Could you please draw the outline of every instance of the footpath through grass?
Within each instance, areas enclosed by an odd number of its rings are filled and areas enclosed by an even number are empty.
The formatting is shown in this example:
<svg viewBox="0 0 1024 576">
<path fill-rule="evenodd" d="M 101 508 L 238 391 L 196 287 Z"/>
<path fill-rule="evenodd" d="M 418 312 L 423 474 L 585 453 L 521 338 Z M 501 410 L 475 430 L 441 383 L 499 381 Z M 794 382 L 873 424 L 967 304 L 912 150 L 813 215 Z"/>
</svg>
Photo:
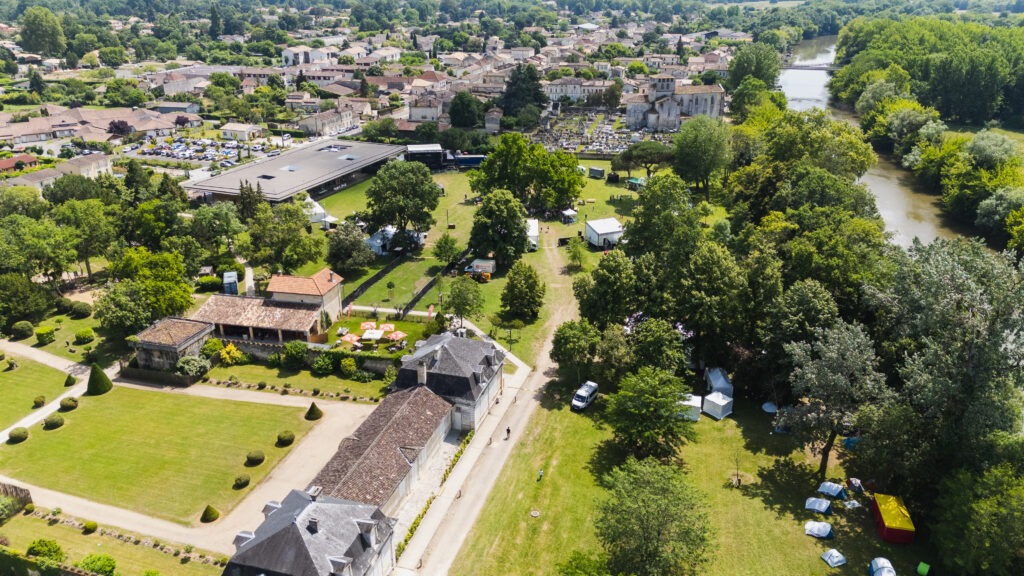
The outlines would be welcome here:
<svg viewBox="0 0 1024 576">
<path fill-rule="evenodd" d="M 0 446 L 0 472 L 26 482 L 185 524 L 197 523 L 203 508 L 210 503 L 225 515 L 272 470 L 290 448 L 275 448 L 277 434 L 284 430 L 294 431 L 297 441 L 312 427 L 303 417 L 303 409 L 203 398 L 160 392 L 117 387 L 101 397 L 84 397 L 79 408 L 64 415 L 65 425 L 49 432 L 35 425 L 25 443 Z M 267 460 L 253 468 L 245 467 L 246 454 L 252 450 L 263 450 Z M 243 473 L 251 476 L 250 488 L 233 490 L 234 477 Z"/>
<path fill-rule="evenodd" d="M 11 370 L 7 368 L 7 360 L 0 363 L 0 430 L 5 429 L 33 411 L 33 400 L 38 396 L 44 396 L 47 402 L 51 402 L 65 390 L 64 385 L 67 374 L 60 371 L 26 359 L 8 355 L 7 359 L 14 359 L 18 364 L 18 368 Z"/>
<path fill-rule="evenodd" d="M 867 508 L 849 511 L 836 504 L 834 516 L 819 517 L 804 510 L 804 500 L 816 492 L 815 468 L 790 436 L 772 436 L 769 416 L 739 400 L 733 417 L 717 422 L 704 415 L 697 425 L 698 441 L 684 448 L 682 455 L 691 482 L 704 493 L 714 534 L 714 559 L 705 573 L 714 576 L 785 574 L 817 575 L 838 574 L 862 575 L 870 559 L 879 556 L 888 557 L 900 574 L 914 573 L 918 562 L 935 560 L 925 545 L 897 546 L 880 541 Z M 571 413 L 567 407 L 568 387 L 554 383 L 548 388 L 563 390 L 558 400 L 552 392 L 545 393 L 541 409 L 532 417 L 526 437 L 518 444 L 453 566 L 451 574 L 461 576 L 495 574 L 555 574 L 557 565 L 576 551 L 593 552 L 601 550 L 592 527 L 597 504 L 606 496 L 597 479 L 621 460 L 604 442 L 612 436 L 610 430 L 600 424 L 600 401 L 583 414 Z M 832 522 L 837 538 L 822 542 L 804 534 L 803 523 L 812 519 Z M 824 551 L 835 547 L 848 557 L 848 565 L 832 571 L 819 557 Z M 737 457 L 743 482 L 738 490 L 729 481 L 735 471 Z M 842 479 L 841 467 L 830 468 L 830 478 Z M 537 483 L 537 470 L 544 467 L 544 479 Z M 856 499 L 867 506 L 869 498 L 860 496 Z M 538 519 L 530 516 L 532 509 L 540 512 Z"/>
</svg>

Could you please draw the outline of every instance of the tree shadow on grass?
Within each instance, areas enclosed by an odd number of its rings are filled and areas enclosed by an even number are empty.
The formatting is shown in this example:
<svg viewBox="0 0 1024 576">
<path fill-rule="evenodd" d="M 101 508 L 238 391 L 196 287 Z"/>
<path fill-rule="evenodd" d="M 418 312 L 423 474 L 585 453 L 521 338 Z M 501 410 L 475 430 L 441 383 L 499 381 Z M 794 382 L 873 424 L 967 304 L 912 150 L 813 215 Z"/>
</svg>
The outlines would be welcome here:
<svg viewBox="0 0 1024 576">
<path fill-rule="evenodd" d="M 624 463 L 629 455 L 628 451 L 613 439 L 606 439 L 596 446 L 586 466 L 587 471 L 591 473 L 598 484 L 605 488 L 608 488 L 605 479 L 610 472 Z"/>
<path fill-rule="evenodd" d="M 731 416 L 736 422 L 744 441 L 744 449 L 755 454 L 765 454 L 773 456 L 785 456 L 791 453 L 797 446 L 797 440 L 790 434 L 774 432 L 773 416 L 762 411 L 759 406 L 748 401 L 736 402 L 736 408 Z"/>
<path fill-rule="evenodd" d="M 766 507 L 776 512 L 778 517 L 798 517 L 809 513 L 805 508 L 805 502 L 808 497 L 816 495 L 817 481 L 817 469 L 807 464 L 801 464 L 790 458 L 779 458 L 770 466 L 763 466 L 758 469 L 759 482 L 743 485 L 740 489 L 744 496 L 760 499 Z"/>
</svg>

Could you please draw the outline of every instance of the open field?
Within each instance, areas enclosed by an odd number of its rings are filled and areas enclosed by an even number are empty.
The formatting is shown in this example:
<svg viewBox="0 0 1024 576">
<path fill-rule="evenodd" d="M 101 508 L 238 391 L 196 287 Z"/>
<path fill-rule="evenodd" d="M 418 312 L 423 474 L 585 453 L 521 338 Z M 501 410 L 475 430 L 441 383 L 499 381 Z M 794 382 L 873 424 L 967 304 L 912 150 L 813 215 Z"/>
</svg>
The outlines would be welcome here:
<svg viewBox="0 0 1024 576">
<path fill-rule="evenodd" d="M 5 429 L 32 412 L 33 399 L 40 395 L 45 396 L 48 403 L 64 392 L 65 373 L 41 364 L 22 358 L 8 356 L 7 359 L 15 359 L 20 366 L 14 370 L 7 369 L 6 359 L 2 364 L 3 368 L 0 373 L 0 429 Z"/>
<path fill-rule="evenodd" d="M 116 560 L 118 573 L 128 576 L 137 576 L 148 570 L 155 570 L 165 576 L 215 576 L 221 574 L 222 568 L 196 561 L 182 562 L 180 558 L 142 544 L 135 544 L 97 533 L 86 535 L 79 529 L 59 523 L 51 524 L 48 520 L 28 515 L 17 515 L 0 526 L 0 531 L 10 542 L 10 547 L 22 552 L 37 538 L 55 539 L 67 554 L 70 565 L 93 553 L 109 554 Z M 216 559 L 219 555 L 204 553 L 208 557 Z M 163 543 L 178 549 L 184 549 L 171 543 Z M 197 549 L 194 553 L 203 553 Z"/>
<path fill-rule="evenodd" d="M 185 524 L 195 523 L 207 503 L 226 513 L 231 510 L 251 488 L 236 491 L 231 488 L 237 474 L 250 474 L 252 487 L 258 484 L 289 450 L 275 447 L 277 433 L 289 429 L 300 439 L 313 425 L 303 419 L 302 409 L 203 398 L 117 387 L 101 397 L 84 397 L 79 408 L 64 415 L 66 423 L 60 429 L 45 431 L 41 426 L 33 427 L 28 442 L 0 447 L 0 471 L 19 480 Z M 246 453 L 256 449 L 264 451 L 267 460 L 259 467 L 245 467 Z"/>
<path fill-rule="evenodd" d="M 897 546 L 880 541 L 867 509 L 848 511 L 837 505 L 836 514 L 826 519 L 835 526 L 836 540 L 821 542 L 803 534 L 803 523 L 816 517 L 803 509 L 804 500 L 815 492 L 814 469 L 790 436 L 770 435 L 770 417 L 740 400 L 735 415 L 718 423 L 705 415 L 697 425 L 698 441 L 683 448 L 682 457 L 691 482 L 705 494 L 710 520 L 714 530 L 714 559 L 705 573 L 718 576 L 780 574 L 862 574 L 868 562 L 877 555 L 890 558 L 899 574 L 913 573 L 919 561 L 931 561 L 934 556 L 923 546 Z M 563 390 L 561 398 L 546 390 L 541 409 L 532 418 L 529 431 L 506 464 L 502 482 L 496 485 L 451 571 L 452 575 L 515 574 L 555 574 L 557 565 L 576 551 L 593 552 L 600 549 L 592 527 L 596 506 L 604 495 L 597 479 L 621 461 L 621 455 L 604 443 L 612 434 L 600 421 L 600 401 L 591 413 L 577 414 L 568 411 L 569 387 L 555 383 L 548 390 Z M 833 546 L 848 556 L 848 565 L 832 571 L 818 556 Z M 738 457 L 743 486 L 735 489 L 729 481 L 736 467 Z M 828 472 L 836 480 L 844 477 L 838 465 Z M 537 469 L 545 469 L 544 481 L 537 483 Z M 531 562 L 523 562 L 522 550 L 528 550 Z M 536 520 L 528 515 L 532 509 L 542 513 Z M 860 495 L 862 505 L 869 500 Z"/>
</svg>

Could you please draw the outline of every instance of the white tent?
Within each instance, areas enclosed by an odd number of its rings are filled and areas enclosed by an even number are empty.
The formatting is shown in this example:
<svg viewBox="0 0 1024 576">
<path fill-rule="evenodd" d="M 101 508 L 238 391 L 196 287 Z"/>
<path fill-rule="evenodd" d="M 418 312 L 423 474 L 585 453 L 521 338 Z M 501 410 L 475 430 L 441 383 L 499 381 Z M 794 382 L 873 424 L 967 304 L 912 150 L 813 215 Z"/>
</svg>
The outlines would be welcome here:
<svg viewBox="0 0 1024 576">
<path fill-rule="evenodd" d="M 891 563 L 888 559 L 879 557 L 872 560 L 869 565 L 869 576 L 896 576 L 896 573 Z"/>
<path fill-rule="evenodd" d="M 688 395 L 686 400 L 680 401 L 679 403 L 683 411 L 682 413 L 684 418 L 691 421 L 698 421 L 699 419 L 702 408 L 702 396 Z"/>
<path fill-rule="evenodd" d="M 834 538 L 834 533 L 831 524 L 826 522 L 812 521 L 805 522 L 805 534 L 822 539 L 830 539 Z"/>
<path fill-rule="evenodd" d="M 831 567 L 834 568 L 846 564 L 846 557 L 835 549 L 831 549 L 822 554 L 821 558 Z"/>
<path fill-rule="evenodd" d="M 539 245 L 539 237 L 540 231 L 539 220 L 535 219 L 527 219 L 527 235 L 531 250 L 537 250 Z"/>
<path fill-rule="evenodd" d="M 818 487 L 818 492 L 835 498 L 846 499 L 846 494 L 845 490 L 842 485 L 832 482 L 824 482 Z"/>
<path fill-rule="evenodd" d="M 733 386 L 726 373 L 722 368 L 716 367 L 705 370 L 705 380 L 708 386 L 708 390 L 714 392 L 720 392 L 725 395 L 731 397 L 735 396 Z"/>
<path fill-rule="evenodd" d="M 805 509 L 825 514 L 831 514 L 831 502 L 826 499 L 814 497 L 811 497 L 806 500 L 805 505 Z"/>
<path fill-rule="evenodd" d="M 703 407 L 703 411 L 714 418 L 720 420 L 728 416 L 732 413 L 733 403 L 733 398 L 720 392 L 714 392 L 704 397 Z"/>
</svg>

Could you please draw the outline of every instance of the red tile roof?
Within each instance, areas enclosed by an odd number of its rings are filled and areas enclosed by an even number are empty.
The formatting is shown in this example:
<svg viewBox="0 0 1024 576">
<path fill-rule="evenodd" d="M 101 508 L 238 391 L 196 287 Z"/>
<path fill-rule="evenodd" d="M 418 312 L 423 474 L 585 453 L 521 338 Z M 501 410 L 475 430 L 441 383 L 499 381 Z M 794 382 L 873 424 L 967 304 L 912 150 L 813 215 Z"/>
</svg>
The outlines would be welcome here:
<svg viewBox="0 0 1024 576">
<path fill-rule="evenodd" d="M 310 277 L 304 277 L 285 275 L 273 275 L 268 283 L 267 292 L 272 293 L 280 293 L 323 296 L 343 281 L 343 277 L 325 268 Z"/>
</svg>

